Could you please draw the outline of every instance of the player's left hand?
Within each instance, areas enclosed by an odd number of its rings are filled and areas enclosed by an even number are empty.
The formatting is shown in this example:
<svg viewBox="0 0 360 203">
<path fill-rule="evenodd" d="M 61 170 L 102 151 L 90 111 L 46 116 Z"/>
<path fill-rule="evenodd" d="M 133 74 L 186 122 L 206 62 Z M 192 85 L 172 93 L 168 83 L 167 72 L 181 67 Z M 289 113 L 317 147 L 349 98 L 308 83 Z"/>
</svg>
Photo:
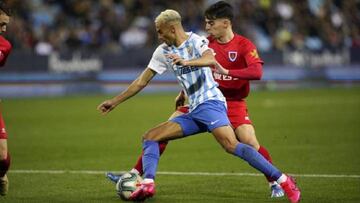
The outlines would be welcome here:
<svg viewBox="0 0 360 203">
<path fill-rule="evenodd" d="M 178 107 L 186 105 L 185 104 L 186 97 L 183 91 L 181 91 L 177 96 L 175 99 L 175 110 L 179 109 L 178 108 Z"/>
<path fill-rule="evenodd" d="M 212 67 L 213 71 L 224 75 L 228 75 L 229 74 L 229 70 L 228 70 L 224 68 L 223 67 L 220 63 L 216 62 L 214 66 Z"/>
<path fill-rule="evenodd" d="M 182 58 L 176 54 L 166 54 L 165 56 L 170 59 L 171 59 L 174 65 L 179 65 L 186 66 L 186 61 Z"/>
</svg>

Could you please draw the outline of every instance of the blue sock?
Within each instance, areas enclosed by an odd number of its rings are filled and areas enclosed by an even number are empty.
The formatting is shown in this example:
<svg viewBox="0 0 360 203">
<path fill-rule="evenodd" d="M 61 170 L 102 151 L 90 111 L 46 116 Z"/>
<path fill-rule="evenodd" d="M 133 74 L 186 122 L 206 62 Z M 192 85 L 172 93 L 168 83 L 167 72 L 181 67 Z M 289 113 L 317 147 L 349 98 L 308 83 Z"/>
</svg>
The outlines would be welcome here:
<svg viewBox="0 0 360 203">
<path fill-rule="evenodd" d="M 144 173 L 144 178 L 147 178 L 154 179 L 155 177 L 156 172 L 159 159 L 159 146 L 158 142 L 149 140 L 145 140 L 143 143 L 143 156 L 142 160 Z"/>
<path fill-rule="evenodd" d="M 275 167 L 269 162 L 259 153 L 252 147 L 248 145 L 241 143 L 239 143 L 236 147 L 234 154 L 238 156 L 246 161 L 253 167 L 261 172 L 265 175 L 272 178 L 274 180 L 278 180 L 282 173 Z"/>
</svg>

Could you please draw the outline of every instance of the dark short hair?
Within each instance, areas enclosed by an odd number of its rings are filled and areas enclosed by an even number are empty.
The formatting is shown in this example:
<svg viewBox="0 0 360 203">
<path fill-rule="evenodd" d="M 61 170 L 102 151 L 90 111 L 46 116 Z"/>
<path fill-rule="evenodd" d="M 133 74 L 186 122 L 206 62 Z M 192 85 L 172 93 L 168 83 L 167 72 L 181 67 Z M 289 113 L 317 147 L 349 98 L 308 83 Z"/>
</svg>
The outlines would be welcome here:
<svg viewBox="0 0 360 203">
<path fill-rule="evenodd" d="M 220 1 L 216 3 L 207 8 L 205 12 L 205 17 L 208 19 L 213 20 L 221 18 L 225 18 L 230 20 L 231 22 L 233 19 L 234 15 L 233 11 L 233 7 L 228 3 L 224 1 Z"/>
<path fill-rule="evenodd" d="M 8 7 L 6 3 L 4 1 L 0 1 L 0 10 L 6 14 L 6 15 L 11 16 L 12 15 L 12 11 L 10 7 Z"/>
</svg>

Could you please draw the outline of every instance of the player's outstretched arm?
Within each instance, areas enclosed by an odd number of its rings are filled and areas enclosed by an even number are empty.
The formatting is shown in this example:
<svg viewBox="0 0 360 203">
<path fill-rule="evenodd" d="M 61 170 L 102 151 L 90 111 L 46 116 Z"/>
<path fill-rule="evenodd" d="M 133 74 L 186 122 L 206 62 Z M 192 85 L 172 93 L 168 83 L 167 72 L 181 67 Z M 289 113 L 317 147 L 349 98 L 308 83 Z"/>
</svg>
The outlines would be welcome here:
<svg viewBox="0 0 360 203">
<path fill-rule="evenodd" d="M 96 108 L 104 115 L 108 113 L 112 110 L 118 105 L 135 95 L 148 85 L 148 84 L 156 74 L 157 73 L 149 68 L 146 68 L 137 79 L 136 79 L 129 85 L 127 89 L 122 92 L 118 95 L 111 99 L 104 101 Z"/>
<path fill-rule="evenodd" d="M 240 69 L 235 69 L 229 70 L 224 68 L 218 61 L 214 67 L 213 71 L 224 75 L 229 75 L 240 79 L 249 80 L 260 80 L 262 76 L 263 71 L 262 70 L 262 62 L 259 62 L 251 64 L 248 67 Z"/>
</svg>

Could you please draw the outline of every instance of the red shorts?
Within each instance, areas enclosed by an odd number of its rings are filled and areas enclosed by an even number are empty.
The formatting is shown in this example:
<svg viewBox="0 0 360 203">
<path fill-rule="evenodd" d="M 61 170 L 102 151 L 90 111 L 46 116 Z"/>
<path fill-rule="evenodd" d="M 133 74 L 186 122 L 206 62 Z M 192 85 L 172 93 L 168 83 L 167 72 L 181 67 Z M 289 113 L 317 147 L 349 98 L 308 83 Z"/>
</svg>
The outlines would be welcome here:
<svg viewBox="0 0 360 203">
<path fill-rule="evenodd" d="M 240 100 L 242 101 L 227 101 L 227 106 L 228 110 L 227 114 L 230 121 L 234 129 L 235 129 L 241 125 L 244 124 L 252 124 L 252 121 L 250 120 L 246 104 L 245 100 Z M 183 113 L 188 113 L 189 109 L 189 106 L 182 106 L 177 108 L 177 110 Z"/>
<path fill-rule="evenodd" d="M 228 112 L 227 113 L 229 119 L 234 129 L 235 129 L 241 125 L 244 124 L 252 124 L 252 122 L 249 117 L 247 106 L 245 100 L 240 100 L 242 101 L 227 101 Z"/>
<path fill-rule="evenodd" d="M 7 139 L 7 133 L 6 133 L 4 120 L 0 109 L 0 139 Z"/>
</svg>

